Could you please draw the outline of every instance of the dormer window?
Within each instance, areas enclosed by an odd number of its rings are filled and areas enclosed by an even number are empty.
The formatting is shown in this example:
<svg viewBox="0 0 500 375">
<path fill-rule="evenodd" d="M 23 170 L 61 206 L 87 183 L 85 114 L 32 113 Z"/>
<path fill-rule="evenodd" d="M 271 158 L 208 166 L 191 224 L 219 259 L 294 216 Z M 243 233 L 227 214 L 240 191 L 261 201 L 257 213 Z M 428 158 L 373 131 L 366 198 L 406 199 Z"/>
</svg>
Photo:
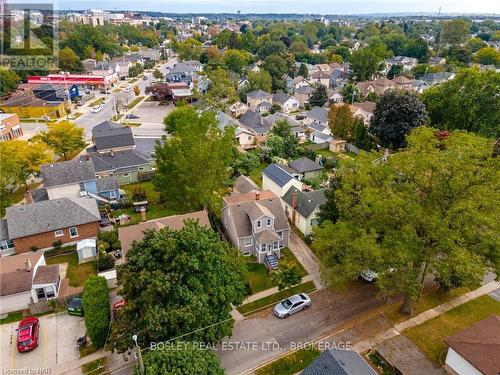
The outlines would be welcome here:
<svg viewBox="0 0 500 375">
<path fill-rule="evenodd" d="M 267 220 L 267 226 L 271 226 L 271 220 L 269 217 Z"/>
<path fill-rule="evenodd" d="M 261 228 L 261 222 L 259 219 L 257 222 L 257 228 Z"/>
</svg>

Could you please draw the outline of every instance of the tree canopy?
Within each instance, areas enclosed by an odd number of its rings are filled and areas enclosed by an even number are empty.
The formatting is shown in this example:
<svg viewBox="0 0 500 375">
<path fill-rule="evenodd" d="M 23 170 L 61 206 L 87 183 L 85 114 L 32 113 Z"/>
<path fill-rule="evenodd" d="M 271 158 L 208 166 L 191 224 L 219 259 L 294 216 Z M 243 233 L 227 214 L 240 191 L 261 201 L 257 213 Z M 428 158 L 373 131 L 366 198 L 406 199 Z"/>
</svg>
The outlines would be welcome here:
<svg viewBox="0 0 500 375">
<path fill-rule="evenodd" d="M 75 151 L 83 149 L 86 144 L 84 140 L 84 129 L 77 126 L 76 123 L 67 121 L 60 121 L 62 122 L 51 123 L 47 124 L 48 130 L 40 133 L 35 137 L 43 142 L 54 151 L 54 153 L 67 160 L 68 155 Z"/>
<path fill-rule="evenodd" d="M 383 146 L 396 149 L 405 146 L 405 136 L 413 129 L 426 123 L 427 119 L 427 114 L 425 106 L 420 99 L 415 93 L 395 91 L 389 91 L 380 97 L 370 121 L 370 130 L 374 135 L 378 137 Z"/>
<path fill-rule="evenodd" d="M 421 95 L 428 112 L 431 125 L 441 129 L 462 129 L 491 137 L 498 137 L 500 133 L 500 96 L 491 94 L 500 92 L 500 73 L 493 71 L 482 72 L 475 68 L 470 68 L 458 72 L 455 78 L 428 89 Z"/>
<path fill-rule="evenodd" d="M 127 302 L 113 324 L 110 340 L 111 348 L 123 352 L 132 345 L 131 334 L 138 334 L 140 346 L 147 346 L 152 342 L 159 342 L 174 338 L 185 333 L 194 332 L 185 340 L 215 343 L 231 333 L 233 322 L 230 318 L 231 304 L 237 305 L 241 303 L 247 290 L 245 261 L 238 251 L 227 243 L 220 240 L 218 234 L 211 229 L 202 227 L 199 223 L 189 220 L 184 223 L 184 229 L 177 231 L 166 228 L 155 231 L 147 231 L 142 241 L 133 244 L 126 256 L 126 262 L 117 268 L 120 289 L 119 293 Z"/>
<path fill-rule="evenodd" d="M 419 127 L 409 135 L 406 149 L 388 157 L 386 162 L 379 160 L 373 161 L 375 155 L 362 153 L 354 160 L 343 161 L 338 171 L 339 184 L 334 185 L 334 194 L 327 194 L 328 201 L 321 209 L 334 207 L 333 218 L 337 212 L 337 222 L 326 220 L 316 229 L 314 246 L 323 265 L 324 276 L 333 285 L 342 286 L 358 277 L 362 270 L 371 269 L 379 273 L 377 283 L 383 293 L 389 295 L 401 293 L 405 295 L 404 312 L 411 313 L 411 303 L 421 292 L 425 276 L 431 272 L 443 287 L 478 286 L 489 266 L 498 274 L 500 270 L 500 245 L 497 237 L 499 208 L 494 202 L 498 201 L 499 181 L 499 159 L 493 156 L 493 141 L 464 131 L 440 132 L 428 127 Z"/>
<path fill-rule="evenodd" d="M 230 167 L 235 156 L 233 144 L 234 131 L 230 126 L 223 131 L 218 128 L 214 112 L 207 111 L 199 115 L 193 107 L 187 106 L 178 107 L 166 117 L 164 121 L 166 131 L 172 136 L 166 138 L 163 145 L 157 145 L 155 154 L 157 171 L 153 181 L 156 187 L 161 194 L 167 205 L 195 209 L 199 209 L 203 207 L 213 208 L 220 204 L 220 194 L 224 194 L 224 185 L 230 177 Z"/>
</svg>

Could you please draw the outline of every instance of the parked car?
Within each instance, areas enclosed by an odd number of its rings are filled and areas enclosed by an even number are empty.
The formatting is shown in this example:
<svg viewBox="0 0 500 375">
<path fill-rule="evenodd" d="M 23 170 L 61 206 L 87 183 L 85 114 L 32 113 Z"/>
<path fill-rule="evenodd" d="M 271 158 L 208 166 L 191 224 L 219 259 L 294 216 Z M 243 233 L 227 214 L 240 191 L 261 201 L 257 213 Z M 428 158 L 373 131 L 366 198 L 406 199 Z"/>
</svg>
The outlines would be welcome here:
<svg viewBox="0 0 500 375">
<path fill-rule="evenodd" d="M 135 114 L 128 114 L 124 117 L 127 119 L 136 119 L 140 118 L 140 116 Z"/>
<path fill-rule="evenodd" d="M 80 99 L 76 101 L 76 104 L 79 106 L 83 106 L 85 103 L 86 102 L 82 99 Z"/>
<path fill-rule="evenodd" d="M 92 107 L 92 108 L 91 112 L 95 113 L 99 112 L 102 108 L 102 106 L 100 105 L 99 105 Z"/>
<path fill-rule="evenodd" d="M 360 275 L 363 279 L 369 282 L 374 282 L 376 281 L 378 277 L 378 273 L 370 269 L 366 269 L 362 271 Z"/>
<path fill-rule="evenodd" d="M 143 80 L 148 80 L 148 78 L 145 74 L 143 77 Z"/>
<path fill-rule="evenodd" d="M 286 318 L 300 311 L 305 310 L 311 306 L 311 300 L 308 295 L 304 293 L 300 293 L 287 298 L 283 300 L 275 306 L 274 311 L 274 315 L 279 318 Z"/>
<path fill-rule="evenodd" d="M 131 88 L 132 87 L 128 86 L 124 88 L 126 89 L 124 91 L 128 93 L 129 92 L 131 92 Z"/>
<path fill-rule="evenodd" d="M 78 297 L 74 297 L 70 302 L 67 307 L 68 315 L 82 316 L 83 318 L 84 314 L 82 302 L 82 298 Z"/>
<path fill-rule="evenodd" d="M 26 352 L 32 350 L 38 346 L 39 332 L 39 319 L 35 317 L 26 317 L 19 323 L 18 327 L 17 344 L 17 348 L 18 352 Z"/>
</svg>

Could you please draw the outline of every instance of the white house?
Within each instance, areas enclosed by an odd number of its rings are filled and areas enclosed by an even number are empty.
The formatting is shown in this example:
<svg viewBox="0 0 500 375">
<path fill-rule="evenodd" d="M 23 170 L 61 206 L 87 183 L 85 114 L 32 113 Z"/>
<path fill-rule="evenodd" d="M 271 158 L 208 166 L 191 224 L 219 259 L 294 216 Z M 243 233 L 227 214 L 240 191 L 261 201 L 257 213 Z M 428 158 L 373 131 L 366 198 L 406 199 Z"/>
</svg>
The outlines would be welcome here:
<svg viewBox="0 0 500 375">
<path fill-rule="evenodd" d="M 500 367 L 500 317 L 496 315 L 492 315 L 470 327 L 444 339 L 449 346 L 445 362 L 445 368 L 448 373 L 455 375 L 498 375 Z"/>
<path fill-rule="evenodd" d="M 262 184 L 263 190 L 270 190 L 279 197 L 281 197 L 287 192 L 289 188 L 293 186 L 302 191 L 302 184 L 299 180 L 297 175 L 293 175 L 287 166 L 272 163 L 262 171 Z"/>
<path fill-rule="evenodd" d="M 279 105 L 281 108 L 283 112 L 288 113 L 299 110 L 300 102 L 296 98 L 290 95 L 283 93 L 277 93 L 273 95 L 272 101 L 273 105 Z"/>
<path fill-rule="evenodd" d="M 304 192 L 292 186 L 285 194 L 282 198 L 286 215 L 291 222 L 305 235 L 307 235 L 311 233 L 314 226 L 318 224 L 318 218 L 317 218 L 320 208 L 320 206 L 326 202 L 325 194 L 323 189 L 308 192 Z"/>
<path fill-rule="evenodd" d="M 16 311 L 27 309 L 31 302 L 37 302 L 41 300 L 55 298 L 58 296 L 60 283 L 59 265 L 47 265 L 42 251 L 38 251 L 0 258 L 0 314 L 5 314 Z"/>
</svg>

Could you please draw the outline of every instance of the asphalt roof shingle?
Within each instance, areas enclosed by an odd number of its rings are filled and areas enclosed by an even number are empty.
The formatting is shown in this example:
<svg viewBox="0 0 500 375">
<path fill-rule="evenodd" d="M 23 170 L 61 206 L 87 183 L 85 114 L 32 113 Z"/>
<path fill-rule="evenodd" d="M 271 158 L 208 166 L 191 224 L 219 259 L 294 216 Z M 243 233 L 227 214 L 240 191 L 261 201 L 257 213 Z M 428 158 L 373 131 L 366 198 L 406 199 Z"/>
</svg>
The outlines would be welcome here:
<svg viewBox="0 0 500 375">
<path fill-rule="evenodd" d="M 98 151 L 102 150 L 125 147 L 133 147 L 135 144 L 131 128 L 122 126 L 119 124 L 105 121 L 95 126 L 92 130 L 92 137 Z"/>
<path fill-rule="evenodd" d="M 301 375 L 375 375 L 377 374 L 356 351 L 349 350 L 326 350 L 301 373 Z"/>
<path fill-rule="evenodd" d="M 40 168 L 44 186 L 45 188 L 63 185 L 67 184 L 78 183 L 95 179 L 95 172 L 93 164 L 91 161 L 82 159 L 78 160 L 73 160 L 50 164 L 44 164 Z"/>
<path fill-rule="evenodd" d="M 286 171 L 276 163 L 272 163 L 265 168 L 262 173 L 273 181 L 281 187 L 282 187 L 292 179 L 294 178 L 291 174 Z"/>
<path fill-rule="evenodd" d="M 322 166 L 306 157 L 301 157 L 301 158 L 294 160 L 290 161 L 288 164 L 289 167 L 293 169 L 299 173 L 304 173 L 313 171 L 322 170 L 323 168 Z"/>
<path fill-rule="evenodd" d="M 72 199 L 68 198 L 57 199 L 22 205 L 11 206 L 6 209 L 6 215 L 9 238 L 14 239 L 57 230 L 70 227 L 100 221 L 100 214 L 95 199 L 79 198 Z"/>
<path fill-rule="evenodd" d="M 282 198 L 288 205 L 293 206 L 293 193 L 297 191 L 297 205 L 296 210 L 303 218 L 308 218 L 316 208 L 320 206 L 326 202 L 326 198 L 324 193 L 326 189 L 322 189 L 309 192 L 304 192 L 292 186 L 285 194 Z"/>
<path fill-rule="evenodd" d="M 149 159 L 145 156 L 135 150 L 124 150 L 122 151 L 115 151 L 113 154 L 111 153 L 100 154 L 96 153 L 90 155 L 93 164 L 96 172 L 113 171 L 126 171 L 133 170 L 136 166 L 145 165 L 149 163 Z"/>
</svg>

